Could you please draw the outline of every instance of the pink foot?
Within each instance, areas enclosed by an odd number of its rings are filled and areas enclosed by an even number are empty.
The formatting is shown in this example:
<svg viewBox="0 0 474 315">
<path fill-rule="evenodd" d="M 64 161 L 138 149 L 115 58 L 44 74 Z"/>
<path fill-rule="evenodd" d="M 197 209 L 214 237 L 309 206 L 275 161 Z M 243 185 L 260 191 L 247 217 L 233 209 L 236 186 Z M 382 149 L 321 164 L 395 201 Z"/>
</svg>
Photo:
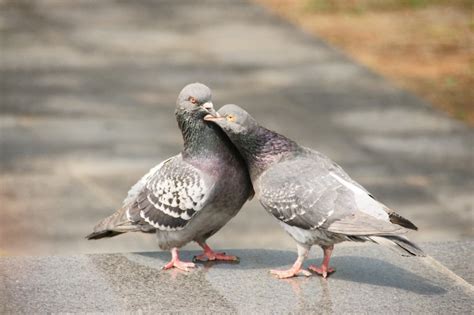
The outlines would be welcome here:
<svg viewBox="0 0 474 315">
<path fill-rule="evenodd" d="M 195 264 L 191 262 L 184 262 L 180 260 L 178 254 L 178 249 L 174 247 L 171 251 L 172 255 L 172 260 L 162 267 L 162 269 L 167 270 L 172 268 L 176 268 L 185 271 L 189 271 L 190 268 L 195 268 Z"/>
<path fill-rule="evenodd" d="M 308 253 L 309 247 L 304 246 L 297 243 L 298 255 L 298 257 L 290 269 L 286 270 L 270 270 L 270 273 L 274 275 L 278 278 L 280 279 L 284 279 L 294 277 L 301 274 L 302 275 L 307 277 L 312 276 L 310 272 L 304 269 L 302 269 L 303 263 Z"/>
<path fill-rule="evenodd" d="M 236 256 L 230 255 L 226 255 L 226 254 L 222 252 L 218 253 L 219 252 L 215 252 L 206 244 L 200 245 L 204 248 L 204 253 L 200 255 L 195 256 L 192 261 L 217 261 L 230 261 L 239 262 L 239 258 Z"/>
<path fill-rule="evenodd" d="M 179 260 L 175 261 L 172 260 L 162 267 L 162 269 L 167 270 L 167 269 L 176 268 L 185 271 L 189 271 L 190 268 L 195 268 L 195 264 L 191 262 L 184 262 Z"/>
<path fill-rule="evenodd" d="M 324 278 L 327 278 L 328 275 L 336 271 L 335 270 L 335 269 L 330 267 L 326 267 L 325 265 L 320 266 L 322 267 L 318 267 L 315 265 L 311 265 L 307 268 L 309 269 L 320 275 Z"/>
<path fill-rule="evenodd" d="M 295 268 L 293 267 L 287 270 L 270 270 L 270 273 L 274 275 L 278 278 L 280 279 L 284 279 L 294 277 L 301 274 L 302 275 L 307 277 L 311 276 L 311 273 L 309 271 L 299 268 Z"/>
<path fill-rule="evenodd" d="M 332 252 L 334 248 L 334 244 L 329 246 L 321 246 L 323 250 L 324 254 L 323 262 L 322 263 L 321 267 L 318 267 L 314 265 L 309 266 L 309 269 L 320 275 L 324 278 L 327 278 L 327 276 L 335 271 L 335 269 L 330 267 L 329 268 L 329 263 Z"/>
</svg>

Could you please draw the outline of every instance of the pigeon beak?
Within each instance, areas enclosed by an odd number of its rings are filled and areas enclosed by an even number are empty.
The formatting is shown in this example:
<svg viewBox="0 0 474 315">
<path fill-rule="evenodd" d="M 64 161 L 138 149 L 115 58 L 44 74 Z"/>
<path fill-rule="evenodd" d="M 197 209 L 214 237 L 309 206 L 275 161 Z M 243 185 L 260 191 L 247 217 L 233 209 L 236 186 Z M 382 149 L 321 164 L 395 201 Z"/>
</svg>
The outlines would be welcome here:
<svg viewBox="0 0 474 315">
<path fill-rule="evenodd" d="M 213 109 L 213 103 L 211 102 L 207 102 L 203 104 L 202 103 L 202 107 L 206 109 L 207 110 Z"/>
<path fill-rule="evenodd" d="M 203 108 L 212 115 L 216 116 L 217 117 L 221 116 L 215 111 L 213 107 L 213 103 L 211 102 L 207 102 L 203 104 L 202 103 L 202 108 Z"/>
<path fill-rule="evenodd" d="M 216 116 L 210 114 L 206 115 L 203 119 L 206 121 L 218 121 L 223 119 L 225 117 L 221 117 L 216 111 Z"/>
</svg>

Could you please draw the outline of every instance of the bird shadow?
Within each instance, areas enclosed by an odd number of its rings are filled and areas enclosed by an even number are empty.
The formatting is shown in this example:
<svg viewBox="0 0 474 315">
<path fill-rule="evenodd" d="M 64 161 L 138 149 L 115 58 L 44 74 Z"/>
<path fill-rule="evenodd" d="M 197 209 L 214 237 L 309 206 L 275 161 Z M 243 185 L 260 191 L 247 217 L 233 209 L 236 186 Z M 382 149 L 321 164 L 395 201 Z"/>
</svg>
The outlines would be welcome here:
<svg viewBox="0 0 474 315">
<path fill-rule="evenodd" d="M 332 274 L 327 280 L 330 285 L 331 280 L 335 281 L 339 280 L 373 285 L 383 287 L 389 287 L 396 288 L 424 295 L 437 295 L 446 293 L 447 291 L 432 280 L 423 277 L 418 274 L 381 259 L 377 258 L 358 256 L 334 256 L 331 261 L 331 266 L 335 268 L 336 272 Z M 202 263 L 198 263 L 198 269 L 202 268 L 205 271 L 215 268 L 235 269 L 246 270 L 250 269 L 255 270 L 262 269 L 262 272 L 266 272 L 271 268 L 279 268 L 283 269 L 293 264 L 297 254 L 291 251 L 271 250 L 239 249 L 241 250 L 230 250 L 229 252 L 240 257 L 240 263 L 221 261 L 210 261 Z M 143 252 L 134 254 L 154 261 L 159 260 L 165 262 L 169 260 L 169 253 L 165 252 Z M 418 258 L 405 258 L 407 264 L 417 265 L 416 267 L 420 273 L 426 273 L 426 266 L 420 262 Z M 194 251 L 182 251 L 180 254 L 181 259 L 189 261 L 200 252 Z M 295 281 L 291 281 L 292 285 L 298 285 L 298 281 L 304 281 L 303 278 L 296 278 Z M 319 263 L 319 259 L 316 263 L 314 259 L 310 259 L 306 262 L 306 266 L 310 264 Z M 312 277 L 319 277 L 317 274 Z M 283 281 L 281 280 L 275 279 L 275 281 Z"/>
<path fill-rule="evenodd" d="M 362 283 L 384 287 L 391 287 L 413 292 L 418 294 L 427 295 L 437 295 L 444 294 L 448 291 L 440 286 L 432 280 L 421 276 L 415 273 L 386 261 L 377 258 L 356 256 L 335 256 L 332 260 L 332 265 L 337 270 L 329 277 L 336 279 L 353 282 Z M 408 264 L 414 263 L 419 265 L 419 273 L 426 273 L 426 267 L 416 258 L 405 258 Z"/>
</svg>

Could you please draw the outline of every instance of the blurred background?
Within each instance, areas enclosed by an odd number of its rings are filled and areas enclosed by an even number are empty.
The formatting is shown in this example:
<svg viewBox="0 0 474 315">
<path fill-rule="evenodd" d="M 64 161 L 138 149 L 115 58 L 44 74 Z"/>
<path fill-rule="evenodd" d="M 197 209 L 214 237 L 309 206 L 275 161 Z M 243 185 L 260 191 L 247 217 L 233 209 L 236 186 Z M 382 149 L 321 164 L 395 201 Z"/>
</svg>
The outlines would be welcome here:
<svg viewBox="0 0 474 315">
<path fill-rule="evenodd" d="M 415 93 L 451 116 L 474 125 L 474 36 L 473 1 L 469 0 L 255 0 L 309 32 L 326 40 L 331 44 L 343 50 L 354 59 L 395 81 L 398 85 Z"/>
<path fill-rule="evenodd" d="M 0 150 L 0 255 L 37 255 L 157 250 L 153 235 L 130 234 L 100 241 L 86 241 L 84 237 L 98 221 L 119 207 L 128 190 L 149 168 L 180 151 L 183 142 L 173 115 L 177 94 L 186 83 L 198 81 L 211 86 L 215 107 L 232 102 L 245 107 L 264 125 L 328 155 L 342 166 L 379 199 L 416 223 L 421 230 L 409 236 L 420 243 L 474 238 L 474 179 L 473 32 L 472 1 L 268 0 L 245 1 L 217 0 L 196 1 L 148 0 L 127 1 L 113 0 L 0 0 L 1 53 L 0 58 Z M 254 199 L 219 233 L 210 240 L 210 245 L 217 248 L 294 248 L 294 243 Z"/>
</svg>

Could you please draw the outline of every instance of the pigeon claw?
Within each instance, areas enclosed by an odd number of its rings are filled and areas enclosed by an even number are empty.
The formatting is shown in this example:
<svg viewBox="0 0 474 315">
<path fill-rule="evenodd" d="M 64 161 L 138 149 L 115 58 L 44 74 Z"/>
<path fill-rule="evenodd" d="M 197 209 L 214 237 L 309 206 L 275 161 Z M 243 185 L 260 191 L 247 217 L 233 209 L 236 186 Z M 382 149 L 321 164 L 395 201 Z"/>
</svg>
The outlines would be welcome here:
<svg viewBox="0 0 474 315">
<path fill-rule="evenodd" d="M 193 257 L 193 262 L 198 262 L 217 261 L 240 262 L 240 259 L 236 256 L 230 255 L 226 255 L 226 253 L 224 252 L 215 252 L 205 243 L 199 243 L 199 244 L 203 249 L 203 254 L 199 255 Z"/>
<path fill-rule="evenodd" d="M 336 269 L 329 267 L 325 267 L 327 266 L 323 265 L 320 267 L 318 267 L 314 265 L 311 265 L 307 268 L 314 272 L 320 275 L 324 278 L 327 278 L 328 275 L 336 271 L 334 270 Z"/>
<path fill-rule="evenodd" d="M 190 268 L 194 268 L 196 267 L 194 263 L 190 262 L 185 262 L 178 260 L 172 260 L 166 264 L 162 267 L 163 270 L 167 270 L 172 268 L 176 268 L 180 270 L 186 271 L 186 272 L 190 271 Z"/>
<path fill-rule="evenodd" d="M 307 277 L 311 276 L 311 272 L 308 271 L 304 269 L 299 269 L 291 268 L 287 270 L 270 270 L 270 273 L 274 275 L 279 279 L 285 279 L 293 277 L 300 275 L 306 276 Z"/>
</svg>

